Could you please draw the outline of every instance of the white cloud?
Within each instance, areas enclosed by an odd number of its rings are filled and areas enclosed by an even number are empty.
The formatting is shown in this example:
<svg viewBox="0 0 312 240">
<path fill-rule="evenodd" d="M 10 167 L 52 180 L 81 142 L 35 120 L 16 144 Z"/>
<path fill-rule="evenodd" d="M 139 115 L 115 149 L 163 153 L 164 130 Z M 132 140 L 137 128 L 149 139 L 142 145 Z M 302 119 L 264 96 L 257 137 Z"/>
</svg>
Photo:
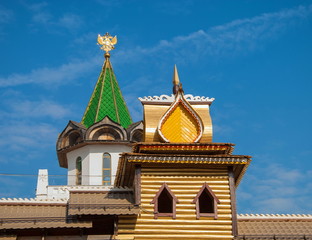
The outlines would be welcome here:
<svg viewBox="0 0 312 240">
<path fill-rule="evenodd" d="M 311 209 L 311 202 L 306 200 L 310 198 L 311 184 L 312 176 L 309 170 L 297 169 L 290 169 L 278 164 L 266 164 L 266 166 L 255 166 L 255 170 L 249 171 L 245 177 L 245 179 L 241 184 L 241 186 L 238 191 L 238 201 L 239 205 L 244 206 L 244 201 L 248 201 L 252 206 L 253 213 L 308 213 Z M 251 199 L 249 194 L 253 197 Z M 245 180 L 247 184 L 244 183 Z"/>
<path fill-rule="evenodd" d="M 261 209 L 261 213 L 265 213 L 263 214 L 270 213 L 277 213 L 275 212 L 282 213 L 288 213 L 290 208 L 293 211 L 300 211 L 300 208 L 297 206 L 296 201 L 295 199 L 291 198 L 269 198 L 258 202 L 260 203 L 259 204 L 259 208 Z"/>
<path fill-rule="evenodd" d="M 2 94 L 3 100 L 0 105 L 0 131 L 3 137 L 0 140 L 0 147 L 7 150 L 6 152 L 10 152 L 7 156 L 12 157 L 11 149 L 12 150 L 29 153 L 36 151 L 38 146 L 41 148 L 55 144 L 55 140 L 59 131 L 58 127 L 56 126 L 58 121 L 63 121 L 63 119 L 75 114 L 72 106 L 61 105 L 56 102 L 47 99 L 31 101 L 25 99 L 26 96 L 14 91 L 11 96 L 12 91 L 7 91 Z M 7 161 L 3 157 L 0 162 Z M 40 123 L 37 121 L 40 117 Z"/>
<path fill-rule="evenodd" d="M 15 73 L 10 75 L 7 77 L 0 77 L 0 87 L 6 87 L 27 84 L 35 84 L 47 86 L 57 86 L 67 84 L 73 80 L 88 72 L 93 70 L 97 65 L 98 62 L 100 62 L 99 58 L 93 58 L 82 61 L 75 61 L 53 68 L 46 68 L 48 67 L 36 69 L 27 74 L 19 74 Z"/>
<path fill-rule="evenodd" d="M 71 111 L 69 109 L 62 105 L 60 105 L 54 102 L 45 100 L 41 101 L 31 101 L 27 100 L 25 101 L 19 101 L 11 102 L 9 103 L 10 109 L 12 112 L 13 110 L 12 116 L 25 117 L 31 118 L 36 117 L 41 117 L 45 118 L 45 117 L 57 119 L 63 118 L 71 115 Z"/>
<path fill-rule="evenodd" d="M 71 13 L 63 15 L 60 19 L 59 18 L 58 25 L 59 25 L 69 29 L 75 29 L 80 27 L 83 23 L 82 18 L 77 15 Z"/>
<path fill-rule="evenodd" d="M 182 51 L 176 51 L 184 55 L 195 57 L 199 55 L 219 55 L 231 53 L 234 53 L 243 49 L 247 50 L 251 50 L 255 48 L 260 41 L 274 37 L 282 31 L 289 25 L 294 24 L 298 20 L 306 18 L 312 14 L 312 5 L 308 6 L 300 6 L 292 9 L 288 9 L 277 12 L 263 14 L 252 18 L 240 19 L 218 26 L 212 28 L 206 31 L 204 30 L 199 30 L 188 35 L 175 37 L 172 41 L 164 40 L 160 41 L 156 46 L 149 48 L 144 48 L 138 47 L 136 50 L 144 54 L 150 54 L 179 49 Z"/>
<path fill-rule="evenodd" d="M 283 21 L 292 18 L 304 18 L 311 14 L 312 12 L 312 5 L 308 5 L 310 6 L 300 6 L 290 9 L 285 9 L 279 12 L 267 13 L 262 14 L 262 15 L 251 18 L 241 19 L 235 20 L 229 23 L 222 25 L 214 27 L 213 30 L 222 31 L 226 31 L 235 28 L 243 26 L 249 26 L 248 29 L 254 29 L 258 26 L 265 25 L 265 26 L 270 24 L 271 23 L 278 22 L 278 24 L 282 24 Z"/>
<path fill-rule="evenodd" d="M 39 23 L 45 25 L 50 24 L 52 20 L 52 15 L 48 13 L 44 12 L 39 12 L 33 15 L 33 21 L 37 23 Z"/>
<path fill-rule="evenodd" d="M 26 7 L 33 13 L 32 19 L 34 23 L 43 25 L 44 26 L 48 29 L 52 27 L 63 28 L 70 30 L 73 30 L 78 28 L 82 26 L 84 22 L 80 16 L 72 13 L 66 13 L 60 17 L 57 17 L 50 13 L 48 9 L 48 5 L 47 2 L 41 2 L 43 3 L 33 4 Z"/>
<path fill-rule="evenodd" d="M 161 12 L 162 12 L 169 15 L 187 15 L 191 13 L 191 9 L 190 8 L 194 3 L 194 1 L 176 1 L 172 0 L 174 1 L 168 1 L 164 2 L 156 1 L 154 2 L 157 9 L 158 8 L 159 8 Z"/>
<path fill-rule="evenodd" d="M 7 9 L 0 5 L 0 23 L 7 23 L 11 20 L 13 16 L 13 12 L 12 11 Z"/>
<path fill-rule="evenodd" d="M 47 6 L 48 6 L 48 3 L 44 1 L 42 2 L 36 3 L 28 5 L 27 4 L 27 8 L 33 11 L 38 11 L 36 12 L 41 11 Z"/>
<path fill-rule="evenodd" d="M 0 146 L 4 147 L 8 150 L 16 150 L 21 151 L 26 150 L 30 147 L 39 147 L 37 146 L 43 147 L 50 146 L 54 144 L 58 133 L 57 129 L 51 124 L 43 123 L 37 124 L 29 122 L 11 121 L 9 125 L 0 125 L 0 130 L 2 134 L 7 137 L 0 139 Z"/>
<path fill-rule="evenodd" d="M 189 58 L 197 59 L 208 55 L 221 56 L 225 54 L 234 54 L 238 52 L 252 50 L 261 44 L 261 41 L 271 38 L 285 29 L 285 27 L 299 19 L 303 19 L 311 15 L 312 11 L 312 5 L 308 6 L 300 6 L 292 9 L 288 9 L 273 13 L 267 13 L 252 18 L 236 20 L 223 25 L 214 27 L 206 31 L 200 30 L 184 36 L 178 36 L 170 40 L 162 40 L 157 45 L 146 48 L 139 46 L 134 49 L 116 52 L 115 55 L 119 62 L 130 62 L 141 61 L 147 54 L 152 61 L 157 61 L 164 56 L 173 56 L 175 62 L 179 64 Z M 100 62 L 99 58 L 89 58 L 91 59 L 78 60 L 66 63 L 60 66 L 52 68 L 43 68 L 35 69 L 30 72 L 25 74 L 15 73 L 5 77 L 0 77 L 0 87 L 5 87 L 26 84 L 35 84 L 51 86 L 51 84 L 55 85 L 66 84 L 86 73 L 91 72 L 98 62 Z M 68 14 L 60 18 L 57 22 L 67 28 L 74 28 L 81 20 L 76 15 Z M 43 23 L 49 21 L 49 16 L 42 13 L 40 18 Z"/>
<path fill-rule="evenodd" d="M 121 5 L 121 1 L 119 0 L 113 0 L 115 1 L 107 0 L 96 0 L 96 2 L 104 6 L 109 8 L 117 6 L 120 6 Z"/>
</svg>

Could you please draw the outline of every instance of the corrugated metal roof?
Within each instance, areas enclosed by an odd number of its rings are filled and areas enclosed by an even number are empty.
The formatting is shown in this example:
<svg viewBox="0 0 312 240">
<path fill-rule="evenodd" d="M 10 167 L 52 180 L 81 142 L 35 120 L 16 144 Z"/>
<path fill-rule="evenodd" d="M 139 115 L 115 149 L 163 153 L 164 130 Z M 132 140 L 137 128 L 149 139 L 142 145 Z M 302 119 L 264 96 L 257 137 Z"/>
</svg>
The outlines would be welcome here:
<svg viewBox="0 0 312 240">
<path fill-rule="evenodd" d="M 139 214 L 139 207 L 134 205 L 134 200 L 132 192 L 71 192 L 70 197 L 68 211 L 69 215 L 120 215 Z"/>
</svg>

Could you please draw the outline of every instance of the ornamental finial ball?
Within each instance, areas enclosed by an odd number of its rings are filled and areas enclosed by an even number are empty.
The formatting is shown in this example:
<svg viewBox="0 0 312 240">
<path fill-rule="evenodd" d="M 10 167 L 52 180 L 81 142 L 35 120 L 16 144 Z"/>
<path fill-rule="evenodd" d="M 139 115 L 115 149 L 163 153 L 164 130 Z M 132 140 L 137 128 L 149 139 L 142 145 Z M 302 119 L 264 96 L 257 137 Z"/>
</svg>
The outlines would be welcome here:
<svg viewBox="0 0 312 240">
<path fill-rule="evenodd" d="M 110 53 L 108 52 L 107 51 L 104 55 L 104 57 L 107 58 L 105 59 L 110 58 Z"/>
</svg>

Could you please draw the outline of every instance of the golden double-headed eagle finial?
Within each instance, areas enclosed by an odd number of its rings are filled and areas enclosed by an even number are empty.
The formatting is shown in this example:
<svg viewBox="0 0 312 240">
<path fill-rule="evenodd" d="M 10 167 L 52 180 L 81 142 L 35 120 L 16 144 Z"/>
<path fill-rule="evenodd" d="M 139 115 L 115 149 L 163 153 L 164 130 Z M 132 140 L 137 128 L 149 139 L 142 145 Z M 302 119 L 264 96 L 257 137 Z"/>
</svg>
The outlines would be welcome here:
<svg viewBox="0 0 312 240">
<path fill-rule="evenodd" d="M 98 35 L 97 42 L 98 42 L 97 44 L 101 46 L 100 49 L 101 49 L 107 53 L 115 48 L 114 45 L 117 44 L 117 36 L 113 37 L 108 33 L 106 33 L 106 34 L 102 36 L 99 33 Z"/>
</svg>

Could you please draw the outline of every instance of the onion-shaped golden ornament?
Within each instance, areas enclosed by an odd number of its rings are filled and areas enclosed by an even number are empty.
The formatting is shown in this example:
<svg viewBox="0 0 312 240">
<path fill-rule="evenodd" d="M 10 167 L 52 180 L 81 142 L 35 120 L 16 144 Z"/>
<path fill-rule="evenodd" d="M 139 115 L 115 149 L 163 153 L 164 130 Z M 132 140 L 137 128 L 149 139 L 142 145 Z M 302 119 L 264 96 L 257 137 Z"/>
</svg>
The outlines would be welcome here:
<svg viewBox="0 0 312 240">
<path fill-rule="evenodd" d="M 181 86 L 176 95 L 175 100 L 163 116 L 160 121 L 158 127 L 158 132 L 161 137 L 165 142 L 188 143 L 198 142 L 201 138 L 203 133 L 203 124 L 201 119 L 196 112 L 184 97 L 182 88 Z"/>
</svg>

